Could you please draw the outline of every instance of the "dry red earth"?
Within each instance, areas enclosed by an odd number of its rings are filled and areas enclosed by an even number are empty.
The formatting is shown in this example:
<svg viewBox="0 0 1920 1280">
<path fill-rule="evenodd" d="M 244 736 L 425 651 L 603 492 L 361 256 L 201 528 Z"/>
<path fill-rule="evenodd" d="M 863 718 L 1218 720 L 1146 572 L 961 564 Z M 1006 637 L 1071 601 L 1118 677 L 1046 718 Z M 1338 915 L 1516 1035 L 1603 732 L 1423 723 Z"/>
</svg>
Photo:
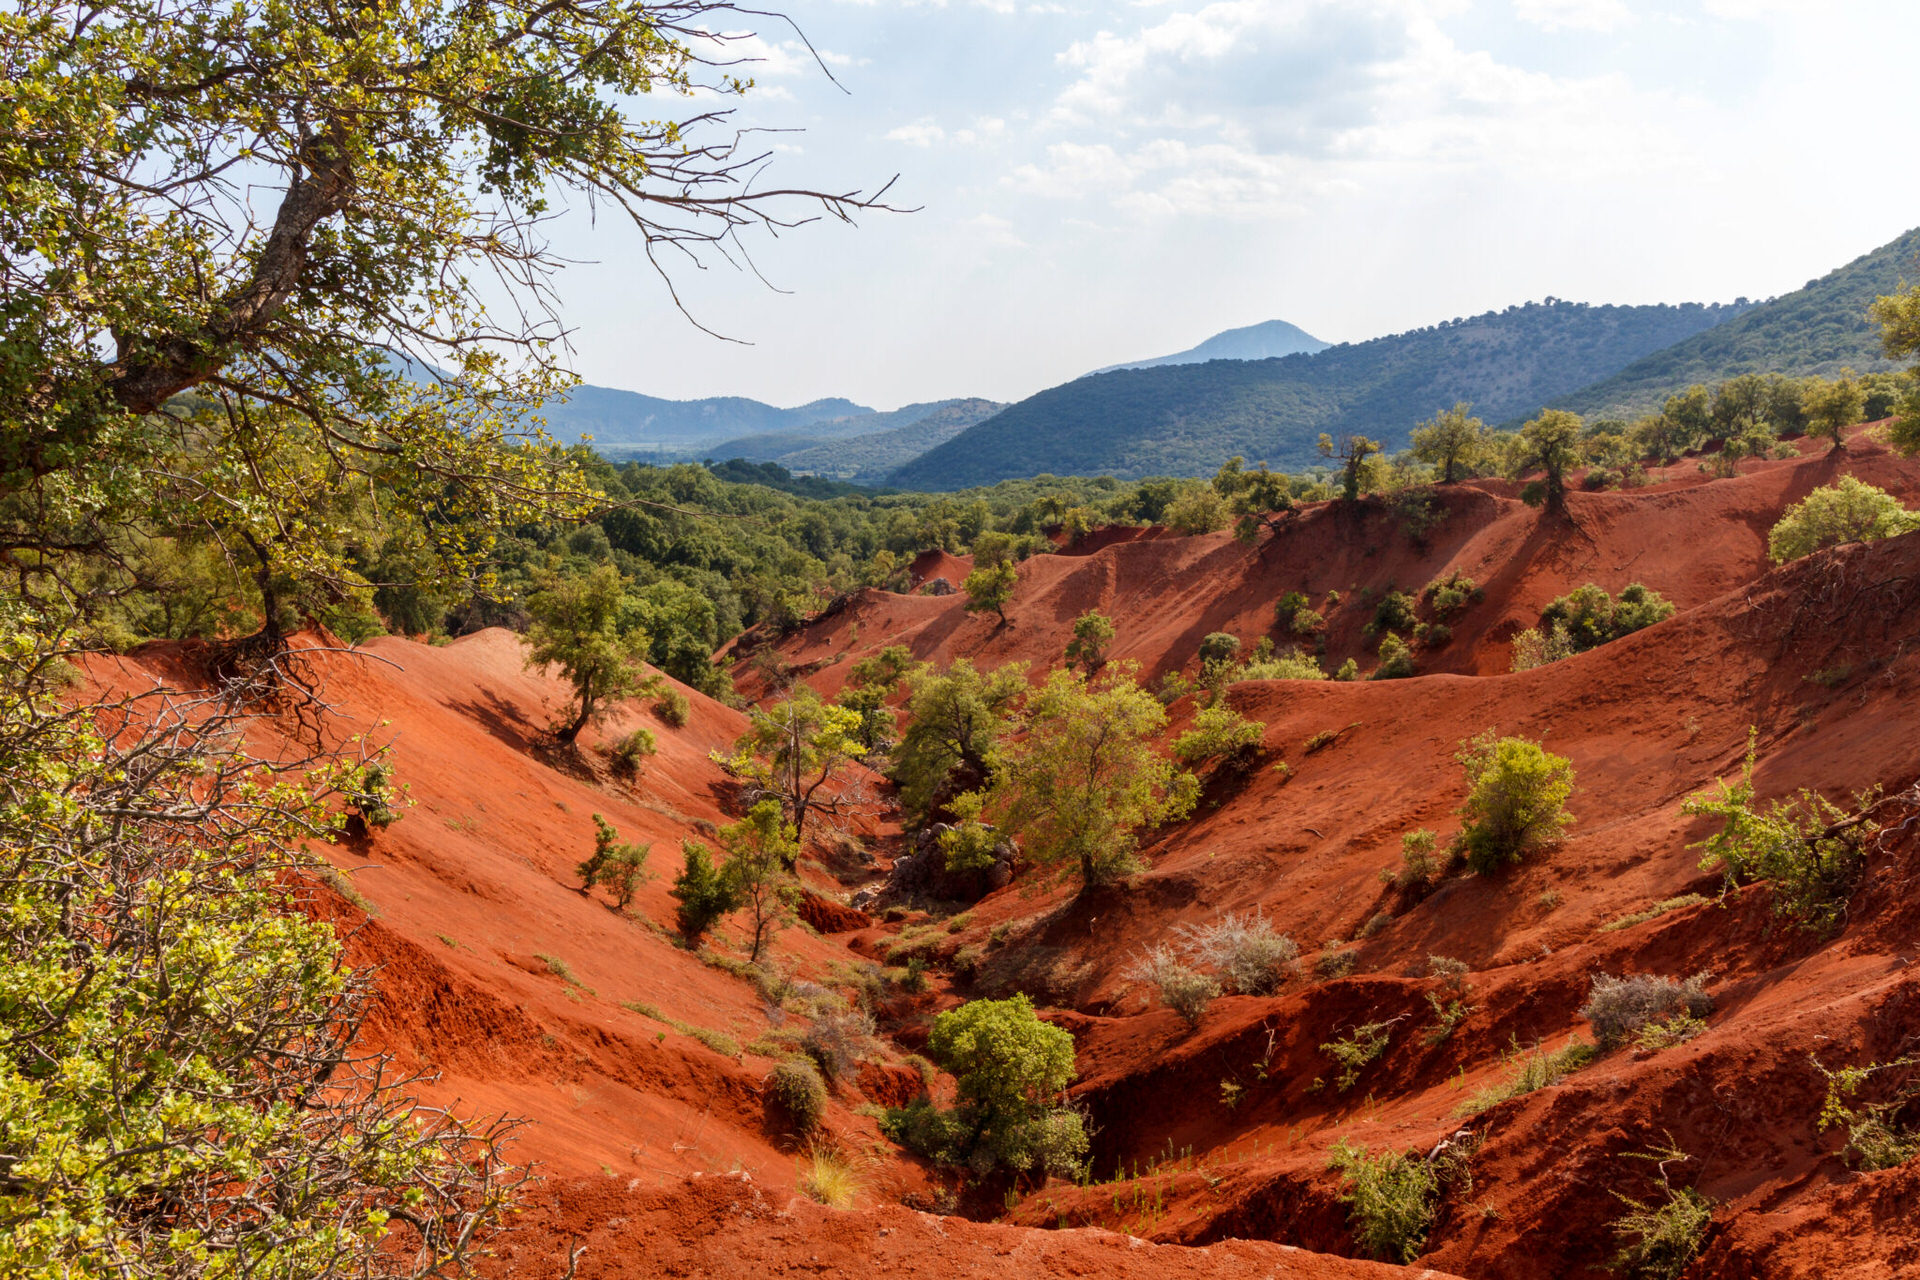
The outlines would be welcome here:
<svg viewBox="0 0 1920 1280">
<path fill-rule="evenodd" d="M 1838 800 L 1873 785 L 1896 794 L 1920 780 L 1920 535 L 1770 566 L 1765 535 L 1785 507 L 1844 471 L 1920 502 L 1920 469 L 1861 436 L 1845 452 L 1756 464 L 1709 482 L 1684 462 L 1663 485 L 1570 497 L 1565 516 L 1526 507 L 1497 481 L 1456 486 L 1423 542 L 1386 509 L 1309 508 L 1261 543 L 1116 529 L 1023 564 L 1008 623 L 964 612 L 962 597 L 867 593 L 773 644 L 807 681 L 832 693 L 861 654 L 899 642 L 925 660 L 1057 665 L 1077 614 L 1098 607 L 1118 626 L 1112 652 L 1151 678 L 1186 669 L 1207 632 L 1269 635 L 1277 597 L 1298 588 L 1327 609 L 1327 661 L 1373 665 L 1363 628 L 1379 595 L 1463 571 L 1485 591 L 1408 681 L 1241 683 L 1227 700 L 1267 727 L 1256 767 L 1212 782 L 1194 818 L 1152 835 L 1148 870 L 1123 889 L 1076 897 L 1020 881 L 977 904 L 942 944 L 943 970 L 918 1004 L 892 1009 L 899 1042 L 835 1095 L 826 1128 L 867 1162 L 858 1209 L 829 1211 L 795 1195 L 796 1150 L 760 1097 L 776 1036 L 805 1020 L 770 1009 L 750 982 L 675 945 L 668 888 L 682 841 L 730 819 L 729 781 L 706 753 L 731 744 L 744 716 L 693 693 L 689 725 L 672 730 L 637 705 L 595 731 L 578 758 L 543 745 L 562 686 L 523 668 L 518 640 L 495 630 L 436 648 L 390 639 L 315 659 L 342 731 L 389 741 L 413 807 L 362 846 L 328 851 L 370 911 L 352 945 L 384 968 L 385 1002 L 372 1034 L 406 1063 L 441 1073 L 433 1098 L 532 1119 L 521 1147 L 548 1175 L 499 1256 L 504 1274 L 560 1277 L 579 1243 L 578 1277 L 753 1275 L 1365 1276 L 1394 1270 L 1341 1259 L 1358 1254 L 1326 1155 L 1337 1140 L 1425 1152 L 1464 1128 L 1476 1142 L 1471 1187 L 1450 1190 L 1415 1274 L 1552 1278 L 1604 1275 L 1622 1195 L 1651 1194 L 1641 1153 L 1670 1139 L 1693 1157 L 1675 1176 L 1716 1202 L 1707 1248 L 1688 1277 L 1920 1276 L 1920 1164 L 1854 1173 L 1815 1123 L 1826 1087 L 1808 1057 L 1839 1066 L 1920 1052 L 1920 819 L 1887 828 L 1840 930 L 1821 937 L 1777 918 L 1764 885 L 1724 895 L 1690 846 L 1712 827 L 1679 811 L 1685 797 L 1736 771 L 1754 729 L 1763 797 L 1810 786 Z M 1095 1184 L 1032 1188 L 994 1224 L 927 1215 L 939 1179 L 880 1137 L 867 1104 L 899 1101 L 914 1077 L 899 1063 L 935 1007 L 1027 989 L 1078 1042 L 1077 1098 L 1097 1124 Z M 1457 829 L 1459 741 L 1488 727 L 1539 739 L 1578 770 L 1570 837 L 1548 855 L 1494 877 L 1454 876 L 1413 902 L 1379 880 L 1411 828 Z M 1654 1054 L 1619 1049 L 1553 1086 L 1462 1117 L 1464 1099 L 1506 1076 L 1510 1047 L 1587 1034 L 1577 1014 L 1592 974 L 1703 972 L 1716 1002 L 1705 1034 Z M 1181 926 L 1256 907 L 1300 943 L 1310 970 L 1274 998 L 1222 997 L 1194 1031 L 1120 975 L 1131 955 Z M 1509 675 L 1510 639 L 1554 597 L 1585 582 L 1651 585 L 1680 608 L 1662 625 L 1551 666 Z M 881 948 L 900 927 L 835 909 L 861 870 L 809 868 L 819 930 L 783 933 L 777 962 L 817 983 Z M 597 812 L 652 849 L 653 878 L 626 917 L 576 888 Z M 1442 1043 L 1424 1044 L 1431 954 L 1467 962 L 1475 1011 Z M 1342 1094 L 1321 1046 L 1361 1022 L 1398 1019 L 1388 1052 Z M 598 747 L 644 722 L 661 744 L 633 784 L 613 780 Z M 1321 981 L 1310 964 L 1328 942 L 1356 949 L 1352 974 Z M 1687 891 L 1710 901 L 1620 929 L 1606 924 Z M 167 672 L 169 651 L 127 659 L 115 680 Z M 895 829 L 877 808 L 862 828 L 884 864 Z M 965 577 L 951 556 L 927 576 Z"/>
</svg>

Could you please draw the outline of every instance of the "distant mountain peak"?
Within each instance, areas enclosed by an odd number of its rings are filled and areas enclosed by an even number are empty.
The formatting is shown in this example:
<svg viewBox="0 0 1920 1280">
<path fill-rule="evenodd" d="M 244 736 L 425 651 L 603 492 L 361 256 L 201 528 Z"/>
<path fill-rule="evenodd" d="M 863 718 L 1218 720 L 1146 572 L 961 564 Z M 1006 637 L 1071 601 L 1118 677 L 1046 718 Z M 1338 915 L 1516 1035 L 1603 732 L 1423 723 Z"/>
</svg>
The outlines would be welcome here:
<svg viewBox="0 0 1920 1280">
<path fill-rule="evenodd" d="M 1217 333 L 1191 349 L 1178 353 L 1114 365 L 1093 372 L 1098 373 L 1202 362 L 1219 359 L 1242 360 L 1261 360 L 1297 354 L 1312 354 L 1331 346 L 1287 321 L 1276 319 Z"/>
</svg>

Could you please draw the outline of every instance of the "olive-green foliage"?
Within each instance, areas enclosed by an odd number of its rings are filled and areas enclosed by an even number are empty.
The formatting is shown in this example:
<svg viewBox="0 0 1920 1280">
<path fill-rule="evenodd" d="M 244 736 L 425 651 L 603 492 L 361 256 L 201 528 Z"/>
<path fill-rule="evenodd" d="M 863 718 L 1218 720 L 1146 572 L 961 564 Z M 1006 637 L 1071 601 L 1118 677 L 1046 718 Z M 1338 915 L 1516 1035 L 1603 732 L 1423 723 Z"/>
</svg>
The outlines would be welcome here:
<svg viewBox="0 0 1920 1280">
<path fill-rule="evenodd" d="M 593 814 L 596 830 L 594 852 L 576 868 L 585 888 L 590 889 L 596 885 L 608 888 L 614 896 L 617 907 L 623 910 L 630 904 L 638 888 L 646 879 L 645 865 L 651 846 L 647 844 L 638 845 L 621 841 L 617 830 L 599 814 Z"/>
<path fill-rule="evenodd" d="M 775 702 L 750 710 L 748 730 L 741 736 L 731 757 L 715 757 L 732 773 L 757 783 L 765 792 L 776 795 L 792 829 L 793 852 L 787 861 L 790 867 L 805 843 L 808 817 L 825 803 L 821 796 L 837 774 L 863 753 L 861 712 L 825 701 L 810 687 L 800 683 L 787 689 Z"/>
<path fill-rule="evenodd" d="M 1323 680 L 1328 678 L 1317 659 L 1294 647 L 1282 652 L 1258 653 L 1232 673 L 1233 681 L 1278 679 L 1301 680 Z"/>
<path fill-rule="evenodd" d="M 1592 1063 L 1600 1054 L 1595 1045 L 1571 1039 L 1561 1048 L 1550 1052 L 1538 1044 L 1529 1049 L 1521 1047 L 1516 1040 L 1506 1060 L 1513 1065 L 1512 1074 L 1505 1080 L 1492 1084 L 1474 1094 L 1456 1109 L 1456 1115 L 1473 1115 L 1511 1099 L 1557 1084 L 1566 1077 Z"/>
<path fill-rule="evenodd" d="M 1444 578 L 1437 578 L 1423 590 L 1436 619 L 1448 619 L 1471 603 L 1481 600 L 1485 594 L 1470 577 L 1456 570 Z"/>
<path fill-rule="evenodd" d="M 1203 671 L 1210 667 L 1218 667 L 1232 662 L 1240 651 L 1241 643 L 1237 636 L 1225 632 L 1212 632 L 1202 639 L 1197 652 Z"/>
<path fill-rule="evenodd" d="M 1692 1158 L 1673 1145 L 1659 1151 L 1629 1155 L 1653 1163 L 1661 1199 L 1643 1202 L 1615 1190 L 1614 1195 L 1629 1211 L 1613 1225 L 1620 1247 L 1611 1264 L 1613 1271 L 1634 1280 L 1678 1280 L 1699 1253 L 1712 1220 L 1713 1202 L 1692 1188 L 1673 1185 L 1670 1170 Z"/>
<path fill-rule="evenodd" d="M 1375 1153 L 1341 1138 L 1330 1151 L 1328 1167 L 1341 1173 L 1343 1188 L 1340 1199 L 1349 1206 L 1349 1219 L 1358 1245 L 1367 1255 L 1385 1261 L 1408 1264 L 1421 1254 L 1443 1188 L 1437 1166 L 1415 1154 L 1389 1150 Z"/>
<path fill-rule="evenodd" d="M 610 762 L 615 774 L 632 779 L 639 771 L 641 759 L 657 753 L 657 740 L 650 730 L 640 727 L 627 734 L 615 745 L 610 754 Z"/>
<path fill-rule="evenodd" d="M 1024 993 L 1004 1000 L 976 1000 L 936 1016 L 928 1043 L 929 1055 L 957 1078 L 957 1107 L 943 1111 L 925 1100 L 889 1113 L 883 1125 L 891 1135 L 939 1161 L 968 1165 L 983 1174 L 997 1167 L 1065 1174 L 1076 1172 L 1086 1157 L 1088 1139 L 1081 1117 L 1057 1101 L 1074 1074 L 1075 1051 L 1071 1035 L 1040 1020 Z"/>
<path fill-rule="evenodd" d="M 1433 830 L 1417 829 L 1402 834 L 1402 863 L 1398 872 L 1382 871 L 1382 878 L 1389 881 L 1402 890 L 1424 890 L 1436 871 L 1442 869 L 1443 864 L 1436 852 L 1437 838 Z"/>
<path fill-rule="evenodd" d="M 1072 632 L 1073 638 L 1067 645 L 1064 656 L 1067 663 L 1079 665 L 1090 673 L 1098 670 L 1105 663 L 1107 646 L 1112 642 L 1115 633 L 1112 621 L 1098 611 L 1089 610 L 1075 619 Z"/>
<path fill-rule="evenodd" d="M 907 646 L 896 644 L 886 646 L 855 663 L 849 673 L 838 704 L 860 715 L 860 724 L 856 735 L 863 746 L 871 750 L 890 743 L 895 733 L 895 719 L 886 704 L 897 692 L 904 678 L 919 667 Z"/>
<path fill-rule="evenodd" d="M 0 1274 L 32 1280 L 113 1275 L 134 1280 L 238 1274 L 299 1278 L 352 1273 L 410 1277 L 457 1266 L 471 1227 L 484 1236 L 503 1214 L 517 1178 L 500 1159 L 500 1132 L 413 1104 L 389 1065 L 356 1037 L 375 994 L 373 972 L 353 966 L 329 920 L 311 913 L 310 886 L 328 870 L 304 843 L 339 826 L 337 807 L 360 783 L 361 762 L 326 758 L 289 774 L 284 756 L 255 762 L 236 745 L 257 722 L 208 701 L 190 706 L 156 696 L 74 707 L 71 691 L 50 687 L 61 645 L 9 623 L 0 632 L 0 842 L 9 852 L 0 880 L 0 1152 Z"/>
<path fill-rule="evenodd" d="M 1320 1049 L 1331 1057 L 1341 1069 L 1334 1082 L 1340 1093 L 1351 1089 L 1366 1068 L 1385 1054 L 1391 1040 L 1394 1022 L 1382 1021 L 1356 1025 L 1348 1035 L 1320 1045 Z"/>
<path fill-rule="evenodd" d="M 747 815 L 738 822 L 719 828 L 718 840 L 729 856 L 720 873 L 725 884 L 740 905 L 749 912 L 749 962 L 758 963 L 767 944 L 791 919 L 800 888 L 791 871 L 799 849 L 793 830 L 784 820 L 779 802 L 765 799 L 754 805 Z"/>
<path fill-rule="evenodd" d="M 1908 286 L 1895 293 L 1877 298 L 1871 310 L 1872 319 L 1881 326 L 1881 338 L 1885 354 L 1892 359 L 1920 359 L 1920 286 Z M 1899 415 L 1888 430 L 1889 443 L 1908 456 L 1920 451 L 1920 364 L 1915 364 L 1903 377 L 1902 395 L 1896 409 Z"/>
<path fill-rule="evenodd" d="M 1851 368 L 1845 368 L 1836 379 L 1809 378 L 1803 391 L 1802 404 L 1810 432 L 1827 437 L 1835 449 L 1844 447 L 1845 429 L 1862 421 L 1865 404 L 1865 390 Z"/>
<path fill-rule="evenodd" d="M 1275 606 L 1275 617 L 1277 625 L 1282 629 L 1298 636 L 1307 636 L 1316 634 L 1324 628 L 1324 618 L 1310 607 L 1311 601 L 1304 592 L 1295 590 L 1284 593 Z"/>
<path fill-rule="evenodd" d="M 827 1103 L 827 1089 L 815 1062 L 806 1058 L 796 1057 L 784 1060 L 776 1065 L 766 1078 L 766 1089 L 769 1097 L 793 1125 L 797 1133 L 803 1136 L 815 1130 L 823 1117 Z"/>
<path fill-rule="evenodd" d="M 569 744 L 611 704 L 649 690 L 650 685 L 640 661 L 648 646 L 645 635 L 619 629 L 622 582 L 617 569 L 603 564 L 584 574 L 551 573 L 540 577 L 540 587 L 526 602 L 529 617 L 527 665 L 534 668 L 553 664 L 573 687 L 578 706 L 572 717 L 555 728 L 560 740 Z"/>
<path fill-rule="evenodd" d="M 1356 501 L 1361 494 L 1369 489 L 1370 465 L 1382 451 L 1383 444 L 1360 434 L 1348 432 L 1336 437 L 1328 433 L 1318 435 L 1317 449 L 1321 456 L 1340 464 L 1341 498 L 1348 502 Z"/>
<path fill-rule="evenodd" d="M 1022 836 L 1026 855 L 1041 867 L 1076 868 L 1086 886 L 1108 883 L 1137 870 L 1137 832 L 1143 826 L 1184 816 L 1191 809 L 1197 790 L 1195 780 L 1152 749 L 1150 739 L 1164 729 L 1167 715 L 1158 701 L 1135 684 L 1132 664 L 1111 664 L 1093 682 L 1073 671 L 1057 670 L 1028 698 L 1023 717 L 1024 737 L 1004 751 L 1000 791 L 1005 824 Z"/>
<path fill-rule="evenodd" d="M 948 804 L 954 820 L 949 829 L 941 832 L 938 839 L 947 871 L 955 873 L 986 871 L 997 862 L 1000 839 L 998 832 L 981 818 L 988 798 L 982 791 L 962 792 Z"/>
<path fill-rule="evenodd" d="M 1830 1069 L 1810 1055 L 1811 1064 L 1826 1079 L 1828 1087 L 1816 1127 L 1819 1133 L 1835 1127 L 1845 1128 L 1848 1139 L 1841 1153 L 1849 1166 L 1871 1171 L 1892 1168 L 1920 1154 L 1920 1129 L 1899 1119 L 1920 1094 L 1920 1082 L 1912 1072 L 1919 1060 L 1910 1057 L 1884 1063 L 1872 1062 L 1859 1066 Z M 1853 1101 L 1879 1073 L 1892 1073 L 1896 1082 L 1878 1101 Z"/>
<path fill-rule="evenodd" d="M 654 699 L 654 712 L 663 723 L 675 728 L 684 728 L 689 719 L 691 707 L 690 700 L 678 690 L 663 684 L 656 693 Z"/>
<path fill-rule="evenodd" d="M 1692 847 L 1703 849 L 1702 867 L 1718 867 L 1732 886 L 1760 879 L 1772 885 L 1775 912 L 1795 919 L 1816 932 L 1828 931 L 1842 922 L 1849 898 L 1865 869 L 1867 844 L 1878 828 L 1866 817 L 1876 797 L 1872 792 L 1858 796 L 1851 813 L 1810 789 L 1763 805 L 1755 801 L 1753 771 L 1758 755 L 1751 732 L 1749 748 L 1738 782 L 1716 781 L 1714 792 L 1698 792 L 1683 803 L 1683 813 L 1721 820 L 1721 829 Z"/>
<path fill-rule="evenodd" d="M 1263 529 L 1277 531 L 1281 522 L 1294 508 L 1294 482 L 1291 477 L 1271 472 L 1264 462 L 1251 470 L 1244 468 L 1244 458 L 1236 454 L 1220 467 L 1213 480 L 1213 488 L 1226 500 L 1229 510 L 1235 517 L 1234 537 L 1243 542 L 1255 542 Z"/>
<path fill-rule="evenodd" d="M 1402 633 L 1412 630 L 1418 621 L 1416 610 L 1417 602 L 1413 596 L 1397 590 L 1389 590 L 1378 601 L 1372 623 L 1375 629 Z"/>
<path fill-rule="evenodd" d="M 944 673 L 921 667 L 908 674 L 907 724 L 895 749 L 889 775 L 898 788 L 899 802 L 909 825 L 922 825 L 955 792 L 980 789 L 990 781 L 1016 704 L 1028 689 L 1025 663 L 1008 664 L 988 673 L 977 670 L 969 659 L 959 659 Z"/>
<path fill-rule="evenodd" d="M 1596 584 L 1587 583 L 1568 595 L 1556 599 L 1542 611 L 1540 626 L 1542 633 L 1558 637 L 1563 633 L 1572 652 L 1583 652 L 1664 620 L 1673 614 L 1674 606 L 1654 591 L 1639 583 L 1631 583 L 1622 589 L 1617 600 Z"/>
<path fill-rule="evenodd" d="M 1566 473 L 1581 462 L 1579 444 L 1582 425 L 1579 415 L 1564 410 L 1548 409 L 1524 425 L 1520 433 L 1521 452 L 1520 461 L 1523 467 L 1538 468 L 1543 472 L 1546 503 L 1552 508 L 1563 504 Z"/>
<path fill-rule="evenodd" d="M 1460 811 L 1464 822 L 1460 840 L 1469 868 L 1485 875 L 1558 841 L 1565 827 L 1574 820 L 1563 808 L 1575 785 L 1571 761 L 1545 751 L 1538 742 L 1516 737 L 1499 738 L 1491 729 L 1461 745 L 1457 758 L 1465 771 L 1471 790 Z"/>
<path fill-rule="evenodd" d="M 1265 723 L 1247 720 L 1222 702 L 1197 712 L 1190 729 L 1175 740 L 1173 750 L 1174 758 L 1189 768 L 1204 762 L 1217 759 L 1230 763 L 1241 759 L 1258 749 L 1264 735 Z"/>
<path fill-rule="evenodd" d="M 1411 433 L 1410 448 L 1415 459 L 1438 470 L 1441 483 L 1450 484 L 1474 474 L 1481 453 L 1485 424 L 1471 413 L 1471 404 L 1460 402 L 1418 425 Z"/>
<path fill-rule="evenodd" d="M 1523 630 L 1514 637 L 1510 666 L 1512 672 L 1531 670 L 1571 656 L 1577 651 L 1566 625 L 1562 622 L 1546 628 L 1534 627 Z"/>
<path fill-rule="evenodd" d="M 1226 526 L 1231 514 L 1229 504 L 1215 488 L 1197 484 L 1185 485 L 1180 494 L 1166 510 L 1164 520 L 1168 527 L 1185 534 L 1196 535 L 1214 532 Z"/>
<path fill-rule="evenodd" d="M 969 612 L 993 611 L 1002 622 L 1006 622 L 1005 607 L 1011 600 L 1018 578 L 1016 565 L 1009 561 L 978 567 L 968 574 L 961 585 L 965 598 L 964 609 Z"/>
<path fill-rule="evenodd" d="M 1378 652 L 1378 663 L 1370 678 L 1376 680 L 1408 678 L 1418 673 L 1411 647 L 1397 634 L 1389 632 L 1382 639 Z"/>
<path fill-rule="evenodd" d="M 688 839 L 682 841 L 684 868 L 673 882 L 669 893 L 681 903 L 677 910 L 677 925 L 684 939 L 690 944 L 696 944 L 712 925 L 741 905 L 740 888 L 712 864 L 710 849 L 698 840 Z"/>
<path fill-rule="evenodd" d="M 1920 528 L 1920 512 L 1907 511 L 1893 495 L 1848 475 L 1815 490 L 1803 500 L 1790 507 L 1769 533 L 1769 555 L 1777 563 L 1796 559 L 1825 548 L 1851 542 L 1867 542 L 1901 535 Z"/>
</svg>

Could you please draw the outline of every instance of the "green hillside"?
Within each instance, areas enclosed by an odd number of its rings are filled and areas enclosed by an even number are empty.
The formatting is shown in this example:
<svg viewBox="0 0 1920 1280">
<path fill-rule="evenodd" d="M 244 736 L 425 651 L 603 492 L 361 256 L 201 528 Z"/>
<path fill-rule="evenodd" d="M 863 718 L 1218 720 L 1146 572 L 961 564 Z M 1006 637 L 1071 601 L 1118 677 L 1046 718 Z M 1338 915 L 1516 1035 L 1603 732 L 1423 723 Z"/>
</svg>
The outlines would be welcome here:
<svg viewBox="0 0 1920 1280">
<path fill-rule="evenodd" d="M 1312 464 L 1319 433 L 1362 432 L 1399 448 L 1417 421 L 1457 401 L 1468 400 L 1490 422 L 1525 414 L 1743 312 L 1745 305 L 1597 306 L 1551 299 L 1357 344 L 1262 361 L 1221 361 L 1118 371 L 1089 376 L 1030 397 L 899 468 L 889 482 L 907 488 L 947 490 L 1037 474 L 1143 476 L 1210 474 L 1232 453 L 1288 470 Z"/>
<path fill-rule="evenodd" d="M 1846 365 L 1861 373 L 1900 367 L 1883 357 L 1878 328 L 1869 321 L 1866 310 L 1875 297 L 1894 292 L 1905 281 L 1920 280 L 1920 228 L 1791 293 L 1772 299 L 1721 325 L 1642 358 L 1616 374 L 1555 402 L 1585 415 L 1627 417 L 1658 408 L 1668 394 L 1696 383 L 1710 385 L 1742 373 L 1779 372 L 1795 376 L 1818 374 L 1830 376 Z"/>
<path fill-rule="evenodd" d="M 887 431 L 784 451 L 775 460 L 791 470 L 868 485 L 879 485 L 896 469 L 1008 407 L 1004 404 L 981 398 L 970 398 L 946 402 L 920 419 Z"/>
</svg>

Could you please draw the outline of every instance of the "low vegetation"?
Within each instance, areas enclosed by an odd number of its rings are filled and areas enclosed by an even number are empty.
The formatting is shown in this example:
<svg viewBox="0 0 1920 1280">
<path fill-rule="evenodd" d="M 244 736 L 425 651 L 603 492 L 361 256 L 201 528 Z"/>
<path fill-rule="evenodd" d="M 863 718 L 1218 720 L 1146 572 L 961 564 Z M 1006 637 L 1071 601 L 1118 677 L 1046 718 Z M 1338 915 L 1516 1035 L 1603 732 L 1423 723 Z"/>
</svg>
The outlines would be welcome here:
<svg viewBox="0 0 1920 1280">
<path fill-rule="evenodd" d="M 1485 875 L 1557 843 L 1573 818 L 1564 808 L 1575 784 L 1571 761 L 1546 751 L 1539 743 L 1520 737 L 1498 737 L 1491 729 L 1462 744 L 1457 759 L 1465 771 L 1471 790 L 1460 811 L 1464 822 L 1459 842 L 1469 869 Z"/>
<path fill-rule="evenodd" d="M 1197 1027 L 1211 1003 L 1222 991 L 1218 980 L 1188 963 L 1174 947 L 1163 943 L 1151 947 L 1124 970 L 1122 977 L 1154 986 L 1164 1004 L 1182 1017 L 1190 1027 Z"/>
<path fill-rule="evenodd" d="M 1090 1143 L 1083 1118 L 1059 1100 L 1074 1073 L 1074 1047 L 1071 1035 L 1038 1019 L 1028 998 L 1022 994 L 1003 1000 L 976 1000 L 936 1016 L 928 1043 L 929 1056 L 956 1077 L 956 1107 L 944 1110 L 927 1098 L 887 1112 L 881 1124 L 890 1136 L 940 1163 L 962 1166 L 983 1174 L 995 1169 L 1072 1176 L 1082 1169 Z"/>
<path fill-rule="evenodd" d="M 1335 1088 L 1343 1093 L 1351 1089 L 1365 1070 L 1384 1055 L 1390 1045 L 1395 1019 L 1361 1024 L 1353 1027 L 1347 1035 L 1320 1045 L 1321 1051 L 1329 1055 L 1339 1069 L 1334 1081 Z"/>
<path fill-rule="evenodd" d="M 1594 1061 L 1599 1055 L 1599 1049 L 1591 1044 L 1572 1039 L 1558 1050 L 1549 1051 L 1539 1044 L 1525 1049 L 1515 1041 L 1506 1059 L 1512 1073 L 1505 1079 L 1484 1088 L 1474 1094 L 1456 1110 L 1456 1115 L 1474 1115 L 1514 1098 L 1554 1085 Z"/>
<path fill-rule="evenodd" d="M 766 1077 L 765 1085 L 768 1097 L 778 1110 L 801 1136 L 809 1135 L 817 1129 L 824 1115 L 827 1102 L 827 1088 L 816 1065 L 807 1058 L 789 1058 L 777 1064 Z"/>
<path fill-rule="evenodd" d="M 1713 999 L 1705 990 L 1707 975 L 1700 974 L 1681 980 L 1655 975 L 1612 976 L 1602 973 L 1592 977 L 1588 998 L 1578 1015 L 1590 1023 L 1601 1050 L 1612 1049 L 1651 1032 L 1650 1047 L 1660 1047 L 1661 1040 L 1672 1042 L 1673 1037 L 1685 1038 L 1713 1007 Z"/>
<path fill-rule="evenodd" d="M 1635 1199 L 1615 1190 L 1613 1194 L 1629 1211 L 1614 1223 L 1613 1231 L 1620 1246 L 1612 1261 L 1613 1271 L 1632 1280 L 1678 1280 L 1699 1254 L 1712 1221 L 1713 1203 L 1692 1187 L 1674 1185 L 1671 1170 L 1693 1158 L 1672 1145 L 1651 1153 L 1630 1153 L 1630 1157 L 1654 1164 L 1658 1198 L 1648 1200 Z"/>
<path fill-rule="evenodd" d="M 1342 1139 L 1333 1146 L 1327 1166 L 1339 1172 L 1343 1186 L 1340 1199 L 1347 1204 L 1355 1241 L 1365 1255 L 1384 1261 L 1408 1264 L 1420 1255 L 1432 1224 L 1443 1187 L 1441 1172 L 1435 1163 L 1408 1152 L 1390 1150 L 1375 1152 Z"/>
<path fill-rule="evenodd" d="M 1768 534 L 1769 556 L 1777 563 L 1797 559 L 1827 548 L 1848 543 L 1876 541 L 1920 529 L 1920 512 L 1908 511 L 1890 493 L 1850 476 L 1843 476 L 1833 483 L 1819 488 L 1788 509 Z"/>
<path fill-rule="evenodd" d="M 1816 932 L 1832 931 L 1842 920 L 1851 895 L 1865 869 L 1867 843 L 1878 829 L 1871 819 L 1878 793 L 1868 792 L 1855 797 L 1855 807 L 1849 811 L 1810 789 L 1764 804 L 1756 800 L 1753 774 L 1758 757 L 1753 733 L 1738 782 L 1717 781 L 1714 790 L 1689 797 L 1681 807 L 1685 814 L 1721 820 L 1721 829 L 1693 847 L 1703 850 L 1701 866 L 1720 869 L 1730 886 L 1761 880 L 1772 886 L 1775 911 Z"/>
</svg>

